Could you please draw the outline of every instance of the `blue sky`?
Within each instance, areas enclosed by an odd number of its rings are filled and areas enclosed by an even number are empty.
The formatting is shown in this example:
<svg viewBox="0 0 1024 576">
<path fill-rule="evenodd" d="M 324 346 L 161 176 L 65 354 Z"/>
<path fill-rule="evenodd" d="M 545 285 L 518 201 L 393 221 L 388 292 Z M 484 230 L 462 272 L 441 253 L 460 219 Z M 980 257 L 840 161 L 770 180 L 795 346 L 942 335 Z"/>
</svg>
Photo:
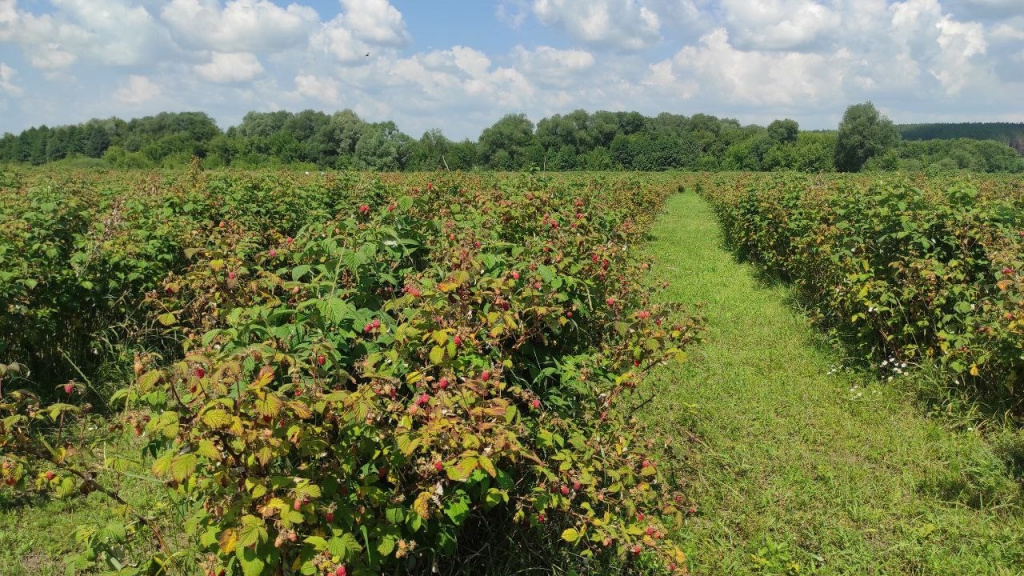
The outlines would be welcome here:
<svg viewBox="0 0 1024 576">
<path fill-rule="evenodd" d="M 352 109 L 369 121 L 393 120 L 413 137 L 437 127 L 453 138 L 473 138 L 504 114 L 524 112 L 534 119 L 575 109 L 717 114 L 756 124 L 788 116 L 807 128 L 832 128 L 847 105 L 871 99 L 896 122 L 1024 120 L 1024 0 L 521 0 L 428 2 L 417 0 L 0 0 L 0 132 L 114 116 L 129 118 L 165 111 L 202 110 L 227 128 L 250 110 Z"/>
</svg>

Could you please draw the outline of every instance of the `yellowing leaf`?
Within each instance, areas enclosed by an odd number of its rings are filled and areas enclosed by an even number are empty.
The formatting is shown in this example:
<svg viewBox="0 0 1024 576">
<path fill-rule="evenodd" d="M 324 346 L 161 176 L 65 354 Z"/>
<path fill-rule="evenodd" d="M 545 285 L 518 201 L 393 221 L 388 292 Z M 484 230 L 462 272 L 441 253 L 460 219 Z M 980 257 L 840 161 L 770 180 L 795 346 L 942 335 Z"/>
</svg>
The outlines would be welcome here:
<svg viewBox="0 0 1024 576">
<path fill-rule="evenodd" d="M 161 377 L 161 372 L 158 370 L 151 370 L 140 377 L 138 381 L 139 392 L 144 393 L 149 392 Z"/>
<path fill-rule="evenodd" d="M 429 504 L 431 497 L 431 493 L 422 491 L 416 499 L 413 505 L 413 509 L 423 520 L 429 519 Z"/>
<path fill-rule="evenodd" d="M 229 554 L 235 551 L 238 539 L 238 534 L 236 530 L 232 528 L 230 528 L 221 533 L 219 540 L 219 546 L 222 554 Z"/>
<path fill-rule="evenodd" d="M 175 481 L 180 483 L 192 476 L 195 471 L 197 464 L 197 459 L 195 454 L 184 454 L 173 458 L 170 464 L 170 473 Z"/>
<path fill-rule="evenodd" d="M 221 409 L 214 409 L 204 413 L 202 417 L 203 422 L 212 428 L 216 429 L 229 426 L 232 422 L 232 417 L 225 411 Z"/>
<path fill-rule="evenodd" d="M 252 387 L 258 388 L 268 385 L 274 378 L 274 368 L 270 366 L 263 366 L 260 371 L 257 379 L 253 382 Z"/>
<path fill-rule="evenodd" d="M 457 465 L 445 468 L 449 479 L 462 482 L 466 481 L 478 465 L 478 458 L 470 456 L 462 459 Z"/>
<path fill-rule="evenodd" d="M 563 531 L 560 537 L 567 542 L 574 543 L 578 541 L 580 537 L 580 533 L 574 528 L 570 528 Z"/>
<path fill-rule="evenodd" d="M 487 456 L 482 455 L 478 457 L 478 462 L 481 469 L 488 473 L 491 477 L 495 477 L 497 475 L 497 471 L 493 463 Z"/>
<path fill-rule="evenodd" d="M 204 439 L 200 441 L 196 451 L 196 455 L 202 456 L 210 460 L 219 460 L 221 455 L 219 450 L 211 440 L 207 439 Z"/>
<path fill-rule="evenodd" d="M 264 394 L 256 401 L 255 406 L 256 410 L 263 416 L 268 417 L 274 417 L 279 416 L 283 403 L 276 394 L 271 392 Z"/>
</svg>

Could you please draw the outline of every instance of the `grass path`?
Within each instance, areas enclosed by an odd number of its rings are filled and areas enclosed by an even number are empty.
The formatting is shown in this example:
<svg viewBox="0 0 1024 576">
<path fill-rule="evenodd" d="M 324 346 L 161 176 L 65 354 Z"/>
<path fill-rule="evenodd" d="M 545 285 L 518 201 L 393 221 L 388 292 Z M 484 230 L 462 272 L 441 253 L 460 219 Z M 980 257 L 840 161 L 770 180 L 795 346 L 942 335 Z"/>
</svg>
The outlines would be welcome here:
<svg viewBox="0 0 1024 576">
<path fill-rule="evenodd" d="M 831 371 L 841 360 L 836 351 L 824 344 L 802 315 L 787 304 L 788 288 L 761 284 L 750 266 L 738 263 L 723 247 L 719 229 L 707 204 L 690 191 L 673 197 L 655 229 L 649 251 L 661 276 L 672 283 L 664 298 L 698 304 L 707 324 L 706 342 L 692 352 L 689 363 L 667 369 L 656 377 L 657 397 L 641 415 L 655 429 L 682 439 L 692 432 L 691 441 L 680 440 L 671 457 L 683 468 L 700 511 L 680 534 L 696 574 L 1024 574 L 1024 516 L 1021 512 L 1021 490 L 984 442 L 971 433 L 950 433 L 939 423 L 927 419 L 898 388 L 845 370 Z"/>
</svg>

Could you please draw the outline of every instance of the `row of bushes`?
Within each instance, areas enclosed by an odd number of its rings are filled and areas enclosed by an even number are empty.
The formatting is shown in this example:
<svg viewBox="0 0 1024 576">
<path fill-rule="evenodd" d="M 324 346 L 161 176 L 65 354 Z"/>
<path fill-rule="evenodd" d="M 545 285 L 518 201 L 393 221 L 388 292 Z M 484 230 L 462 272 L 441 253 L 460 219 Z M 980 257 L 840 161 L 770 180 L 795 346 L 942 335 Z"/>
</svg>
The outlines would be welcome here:
<svg viewBox="0 0 1024 576">
<path fill-rule="evenodd" d="M 793 283 L 816 321 L 840 333 L 866 356 L 882 361 L 894 358 L 902 363 L 935 360 L 965 383 L 1010 401 L 1018 415 L 1024 413 L 1024 218 L 1024 188 L 1018 179 L 983 177 L 931 179 L 890 176 L 853 177 L 788 175 L 696 176 L 691 182 L 712 204 L 730 244 L 744 256 L 763 265 L 769 271 Z"/>
<path fill-rule="evenodd" d="M 16 208 L 5 211 L 3 272 L 20 275 L 1 320 L 11 326 L 48 316 L 53 321 L 6 337 L 3 360 L 42 364 L 53 352 L 37 345 L 71 324 L 69 335 L 88 344 L 112 317 L 159 334 L 136 342 L 133 384 L 111 395 L 115 424 L 140 436 L 148 475 L 167 484 L 166 498 L 187 511 L 183 529 L 191 546 L 175 551 L 143 512 L 141 529 L 159 543 L 148 563 L 133 565 L 139 573 L 193 561 L 212 574 L 375 574 L 386 571 L 428 572 L 507 527 L 552 549 L 568 546 L 581 561 L 685 572 L 686 558 L 667 538 L 670 523 L 682 520 L 685 501 L 622 405 L 653 366 L 677 358 L 697 334 L 697 323 L 679 309 L 655 305 L 643 276 L 649 267 L 633 252 L 673 186 L 668 179 L 643 176 L 363 176 L 191 173 L 174 176 L 87 175 L 63 180 L 33 174 L 1 193 L 34 207 L 44 192 L 59 198 L 55 212 L 72 214 L 67 229 L 57 219 L 23 222 Z M 109 460 L 96 466 L 53 433 L 84 412 L 81 400 L 45 404 L 37 393 L 53 385 L 1 376 L 4 398 L 0 406 L 1 481 L 16 490 L 71 493 L 76 485 L 98 490 L 97 477 L 122 472 L 128 464 Z M 78 567 L 122 560 L 108 547 L 77 558 Z M 55 253 L 28 249 L 46 241 L 59 246 Z M 79 253 L 92 255 L 92 267 L 74 264 Z M 82 387 L 75 383 L 62 391 L 77 400 Z"/>
</svg>

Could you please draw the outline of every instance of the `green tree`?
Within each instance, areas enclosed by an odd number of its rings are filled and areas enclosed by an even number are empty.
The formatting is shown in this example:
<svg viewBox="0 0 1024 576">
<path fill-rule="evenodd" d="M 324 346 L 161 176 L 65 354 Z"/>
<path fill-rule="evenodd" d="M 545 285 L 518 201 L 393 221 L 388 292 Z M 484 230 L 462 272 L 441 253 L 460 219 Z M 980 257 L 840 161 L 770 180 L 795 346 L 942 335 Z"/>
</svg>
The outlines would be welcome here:
<svg viewBox="0 0 1024 576">
<path fill-rule="evenodd" d="M 479 139 L 479 152 L 483 163 L 490 168 L 504 170 L 516 170 L 526 167 L 528 161 L 536 157 L 536 151 L 529 150 L 535 143 L 533 123 L 523 114 L 510 114 L 505 116 L 493 125 L 483 131 Z M 541 159 L 543 159 L 543 150 L 541 150 Z"/>
<path fill-rule="evenodd" d="M 870 101 L 862 104 L 852 105 L 846 111 L 839 127 L 834 157 L 836 169 L 841 172 L 859 172 L 870 158 L 883 155 L 889 150 L 897 146 L 901 139 L 899 131 L 887 117 L 881 115 Z"/>
<path fill-rule="evenodd" d="M 379 171 L 399 171 L 404 169 L 410 152 L 413 139 L 400 131 L 394 122 L 389 121 L 368 125 L 355 147 L 355 154 L 358 164 L 361 168 Z"/>
</svg>

